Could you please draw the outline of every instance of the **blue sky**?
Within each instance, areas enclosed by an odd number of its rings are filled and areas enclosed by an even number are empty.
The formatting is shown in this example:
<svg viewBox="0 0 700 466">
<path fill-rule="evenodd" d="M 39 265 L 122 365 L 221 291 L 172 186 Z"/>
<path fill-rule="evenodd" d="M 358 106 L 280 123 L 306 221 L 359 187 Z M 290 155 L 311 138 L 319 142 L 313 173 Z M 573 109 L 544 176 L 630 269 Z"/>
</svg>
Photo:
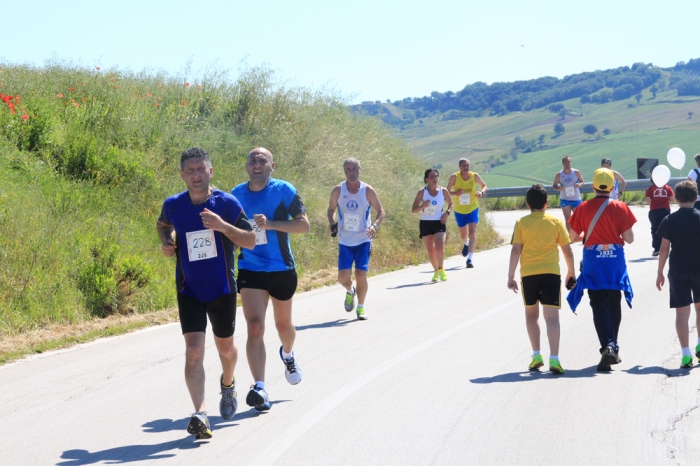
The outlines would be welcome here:
<svg viewBox="0 0 700 466">
<path fill-rule="evenodd" d="M 423 1 L 367 0 L 341 1 L 300 0 L 294 1 L 269 0 L 243 1 L 122 0 L 118 2 L 26 0 L 0 0 L 4 18 L 0 42 L 0 62 L 42 65 L 51 59 L 66 60 L 89 67 L 163 70 L 179 76 L 189 61 L 192 65 L 185 78 L 193 81 L 208 67 L 230 69 L 234 76 L 242 66 L 269 65 L 283 81 L 310 88 L 331 88 L 344 94 L 349 101 L 397 99 L 427 95 L 434 91 L 456 91 L 475 81 L 493 82 L 535 78 L 547 75 L 561 77 L 570 74 L 644 62 L 666 67 L 681 61 L 700 57 L 697 22 L 700 17 L 700 2 L 687 0 L 675 2 L 613 0 L 609 1 L 500 1 L 443 0 Z"/>
</svg>

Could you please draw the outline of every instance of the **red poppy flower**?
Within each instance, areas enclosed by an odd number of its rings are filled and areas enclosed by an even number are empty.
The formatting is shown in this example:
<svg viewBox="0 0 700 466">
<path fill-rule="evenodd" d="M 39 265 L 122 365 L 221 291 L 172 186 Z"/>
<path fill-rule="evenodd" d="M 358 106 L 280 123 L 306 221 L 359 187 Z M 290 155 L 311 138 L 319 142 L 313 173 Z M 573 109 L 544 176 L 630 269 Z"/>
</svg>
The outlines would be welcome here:
<svg viewBox="0 0 700 466">
<path fill-rule="evenodd" d="M 70 87 L 69 90 L 70 91 L 75 91 L 75 88 L 74 87 Z"/>
<path fill-rule="evenodd" d="M 182 105 L 185 106 L 187 105 L 187 102 L 186 101 L 182 101 Z"/>
<path fill-rule="evenodd" d="M 87 100 L 84 96 L 82 99 L 82 101 L 86 101 Z"/>
<path fill-rule="evenodd" d="M 63 98 L 63 94 L 61 93 L 59 93 L 58 96 L 58 98 Z"/>
<path fill-rule="evenodd" d="M 189 81 L 188 83 L 187 81 L 185 84 L 185 87 L 189 87 L 190 85 Z"/>
<path fill-rule="evenodd" d="M 7 103 L 8 107 L 12 113 L 13 114 L 15 114 L 15 105 L 11 103 Z"/>
<path fill-rule="evenodd" d="M 160 106 L 158 105 L 160 104 L 156 102 L 154 105 L 156 107 Z"/>
<path fill-rule="evenodd" d="M 101 68 L 100 67 L 96 67 L 97 71 L 100 71 Z"/>
<path fill-rule="evenodd" d="M 26 121 L 30 118 L 29 117 L 27 114 L 24 114 L 22 117 L 23 120 Z"/>
<path fill-rule="evenodd" d="M 115 84 L 114 89 L 118 89 L 118 85 L 116 85 Z"/>
<path fill-rule="evenodd" d="M 148 93 L 147 94 L 148 97 L 152 97 L 152 95 L 150 92 Z"/>
</svg>

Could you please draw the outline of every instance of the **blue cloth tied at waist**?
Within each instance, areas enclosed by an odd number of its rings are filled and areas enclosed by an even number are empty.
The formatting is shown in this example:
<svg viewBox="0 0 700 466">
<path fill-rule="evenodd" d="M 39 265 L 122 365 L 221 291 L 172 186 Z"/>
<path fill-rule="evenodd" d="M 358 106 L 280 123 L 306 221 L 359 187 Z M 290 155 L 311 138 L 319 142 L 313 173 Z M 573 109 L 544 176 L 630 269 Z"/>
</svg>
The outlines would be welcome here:
<svg viewBox="0 0 700 466">
<path fill-rule="evenodd" d="M 583 251 L 582 272 L 577 278 L 576 286 L 569 292 L 566 299 L 574 313 L 583 296 L 584 289 L 595 290 L 623 290 L 628 307 L 632 307 L 633 292 L 627 271 L 625 256 L 623 246 L 614 244 L 605 245 L 599 244 L 595 245 L 585 246 Z"/>
</svg>

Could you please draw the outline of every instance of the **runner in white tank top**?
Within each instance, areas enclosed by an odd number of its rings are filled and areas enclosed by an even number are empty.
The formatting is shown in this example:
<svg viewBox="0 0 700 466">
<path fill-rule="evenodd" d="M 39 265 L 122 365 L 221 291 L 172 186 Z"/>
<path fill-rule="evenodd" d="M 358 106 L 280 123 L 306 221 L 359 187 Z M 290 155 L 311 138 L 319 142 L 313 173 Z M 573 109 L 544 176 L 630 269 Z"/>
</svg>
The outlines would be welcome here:
<svg viewBox="0 0 700 466">
<path fill-rule="evenodd" d="M 371 186 L 360 181 L 361 166 L 357 159 L 349 158 L 343 164 L 346 180 L 334 187 L 331 193 L 327 215 L 331 236 L 339 235 L 338 281 L 347 289 L 344 304 L 345 310 L 350 313 L 355 307 L 355 296 L 358 300 L 356 313 L 359 321 L 368 319 L 364 307 L 364 302 L 368 289 L 367 274 L 371 251 L 372 240 L 384 218 L 385 214 L 376 192 Z M 356 288 L 353 286 L 352 277 L 353 263 L 355 268 Z M 372 207 L 377 215 L 372 223 L 370 216 Z M 336 211 L 338 216 L 336 221 Z"/>
<path fill-rule="evenodd" d="M 444 246 L 446 235 L 446 221 L 452 209 L 452 197 L 447 189 L 438 185 L 439 173 L 436 169 L 425 170 L 424 181 L 428 186 L 418 191 L 412 207 L 412 213 L 421 213 L 421 219 L 419 223 L 420 236 L 427 250 L 434 273 L 431 282 L 448 280 L 444 268 Z M 447 203 L 447 208 L 443 213 L 443 207 Z"/>
<path fill-rule="evenodd" d="M 562 158 L 563 169 L 556 176 L 552 188 L 561 192 L 560 197 L 560 203 L 566 226 L 568 232 L 570 229 L 569 220 L 573 211 L 581 202 L 580 192 L 579 188 L 585 184 L 579 170 L 571 168 L 571 159 L 568 155 Z"/>
</svg>

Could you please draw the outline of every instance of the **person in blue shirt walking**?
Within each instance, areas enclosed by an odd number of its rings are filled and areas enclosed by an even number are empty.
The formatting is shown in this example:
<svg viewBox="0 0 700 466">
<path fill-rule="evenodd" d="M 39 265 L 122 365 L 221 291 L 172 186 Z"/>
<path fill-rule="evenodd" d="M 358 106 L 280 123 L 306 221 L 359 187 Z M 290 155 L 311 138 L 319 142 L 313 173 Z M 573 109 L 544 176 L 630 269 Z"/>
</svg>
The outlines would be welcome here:
<svg viewBox="0 0 700 466">
<path fill-rule="evenodd" d="M 246 403 L 259 411 L 269 410 L 271 406 L 265 384 L 266 351 L 264 342 L 265 318 L 268 301 L 272 301 L 276 328 L 282 344 L 279 353 L 285 367 L 285 378 L 291 385 L 299 384 L 302 379 L 302 372 L 296 360 L 293 349 L 296 333 L 292 318 L 292 299 L 297 287 L 297 274 L 288 234 L 309 232 L 310 226 L 305 207 L 295 187 L 288 182 L 270 177 L 276 167 L 270 150 L 260 147 L 249 152 L 245 168 L 250 181 L 237 185 L 231 192 L 240 201 L 246 213 L 252 217 L 251 225 L 255 230 L 255 244 L 242 249 L 238 259 L 238 279 L 244 315 L 247 321 L 248 337 L 246 346 L 248 362 L 254 381 L 246 398 Z"/>
<path fill-rule="evenodd" d="M 156 225 L 162 252 L 167 257 L 177 257 L 176 275 L 177 297 L 180 323 L 186 346 L 185 379 L 195 410 L 186 430 L 198 439 L 210 439 L 212 435 L 205 405 L 205 376 L 203 364 L 205 349 L 205 334 L 208 316 L 212 326 L 215 343 L 222 363 L 220 414 L 226 420 L 231 419 L 237 410 L 234 373 L 238 352 L 233 340 L 236 312 L 236 282 L 234 274 L 234 250 L 236 246 L 251 247 L 255 244 L 255 236 L 238 199 L 211 186 L 210 181 L 214 172 L 207 152 L 199 148 L 192 148 L 181 153 L 180 174 L 187 187 L 186 191 L 166 199 Z"/>
</svg>

